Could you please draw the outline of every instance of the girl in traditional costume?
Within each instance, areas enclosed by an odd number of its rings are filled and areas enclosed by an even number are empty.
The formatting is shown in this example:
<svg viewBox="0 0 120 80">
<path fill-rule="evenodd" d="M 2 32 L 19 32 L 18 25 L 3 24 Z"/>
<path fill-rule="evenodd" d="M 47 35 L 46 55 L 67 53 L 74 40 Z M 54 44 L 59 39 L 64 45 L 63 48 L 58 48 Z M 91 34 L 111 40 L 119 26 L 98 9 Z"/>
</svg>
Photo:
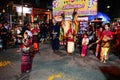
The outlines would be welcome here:
<svg viewBox="0 0 120 80">
<path fill-rule="evenodd" d="M 81 56 L 84 57 L 87 55 L 87 50 L 89 42 L 89 38 L 88 38 L 87 34 L 84 34 L 82 41 L 82 49 Z"/>
<path fill-rule="evenodd" d="M 111 33 L 109 26 L 110 28 L 110 24 L 105 24 L 105 29 L 102 34 L 101 39 L 101 43 L 102 41 L 101 46 L 100 59 L 101 62 L 106 63 L 106 62 L 108 59 L 108 53 L 110 46 L 110 41 L 113 39 L 112 32 Z"/>
<path fill-rule="evenodd" d="M 31 30 L 33 35 L 33 38 L 32 42 L 33 40 L 34 52 L 38 52 L 39 50 L 39 39 L 38 35 L 40 31 L 39 26 L 36 24 L 35 24 L 33 29 Z"/>
<path fill-rule="evenodd" d="M 23 44 L 21 46 L 22 55 L 21 60 L 21 73 L 25 73 L 30 71 L 32 67 L 32 59 L 30 53 L 32 42 L 32 38 L 31 37 L 30 30 L 29 32 L 28 30 L 24 32 L 24 36 L 22 42 Z"/>
</svg>

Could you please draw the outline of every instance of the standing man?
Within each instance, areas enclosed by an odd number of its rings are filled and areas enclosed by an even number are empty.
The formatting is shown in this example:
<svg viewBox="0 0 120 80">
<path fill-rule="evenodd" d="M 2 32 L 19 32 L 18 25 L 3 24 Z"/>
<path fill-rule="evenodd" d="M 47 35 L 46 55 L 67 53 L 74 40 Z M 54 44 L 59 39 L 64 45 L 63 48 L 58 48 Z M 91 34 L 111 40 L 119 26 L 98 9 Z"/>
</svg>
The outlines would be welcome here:
<svg viewBox="0 0 120 80">
<path fill-rule="evenodd" d="M 52 46 L 53 52 L 56 52 L 59 48 L 59 37 L 60 31 L 60 27 L 57 23 L 55 19 L 52 20 L 53 26 L 52 24 L 50 34 L 52 41 Z"/>
<path fill-rule="evenodd" d="M 7 48 L 7 34 L 8 36 L 7 29 L 5 27 L 4 28 L 0 22 L 0 36 L 2 40 L 2 44 L 3 48 L 1 49 L 6 50 Z"/>
</svg>

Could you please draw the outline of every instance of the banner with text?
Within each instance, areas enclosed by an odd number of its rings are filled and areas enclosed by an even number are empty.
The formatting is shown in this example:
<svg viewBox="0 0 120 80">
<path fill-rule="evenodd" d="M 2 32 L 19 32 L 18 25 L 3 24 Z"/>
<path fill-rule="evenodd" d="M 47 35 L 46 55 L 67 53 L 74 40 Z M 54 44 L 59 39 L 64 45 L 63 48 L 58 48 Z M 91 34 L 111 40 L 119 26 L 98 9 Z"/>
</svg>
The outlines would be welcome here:
<svg viewBox="0 0 120 80">
<path fill-rule="evenodd" d="M 72 15 L 72 14 L 75 8 L 76 10 L 77 8 L 77 12 L 78 16 L 83 16 L 92 15 L 96 15 L 97 13 L 97 0 L 53 0 L 53 4 L 52 2 L 53 6 L 53 16 L 59 16 L 64 12 L 65 15 Z"/>
</svg>

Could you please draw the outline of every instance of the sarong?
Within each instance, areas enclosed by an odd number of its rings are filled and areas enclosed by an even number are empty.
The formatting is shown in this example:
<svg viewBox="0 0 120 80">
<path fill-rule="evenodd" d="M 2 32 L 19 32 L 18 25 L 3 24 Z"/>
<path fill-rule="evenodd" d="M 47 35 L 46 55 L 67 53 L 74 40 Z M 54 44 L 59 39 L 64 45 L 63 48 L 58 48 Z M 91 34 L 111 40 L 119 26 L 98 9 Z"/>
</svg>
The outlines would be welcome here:
<svg viewBox="0 0 120 80">
<path fill-rule="evenodd" d="M 87 45 L 83 45 L 82 48 L 81 56 L 83 57 L 87 55 Z"/>
<path fill-rule="evenodd" d="M 31 70 L 32 68 L 32 63 L 30 55 L 22 55 L 22 57 L 21 62 L 22 60 L 21 65 L 21 72 L 24 73 L 28 70 Z"/>
<path fill-rule="evenodd" d="M 73 53 L 75 48 L 74 49 L 75 45 L 74 47 L 74 42 L 68 41 L 67 46 L 67 52 L 69 53 Z"/>
</svg>

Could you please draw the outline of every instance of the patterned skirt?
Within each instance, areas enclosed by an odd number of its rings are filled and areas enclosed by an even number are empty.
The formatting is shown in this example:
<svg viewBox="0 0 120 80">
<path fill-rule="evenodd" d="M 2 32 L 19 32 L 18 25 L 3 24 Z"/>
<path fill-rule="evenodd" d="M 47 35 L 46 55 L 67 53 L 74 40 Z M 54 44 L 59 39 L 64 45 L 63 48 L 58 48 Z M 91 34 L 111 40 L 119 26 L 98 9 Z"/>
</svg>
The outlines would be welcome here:
<svg viewBox="0 0 120 80">
<path fill-rule="evenodd" d="M 81 56 L 83 57 L 87 55 L 87 45 L 83 45 L 82 48 Z"/>
<path fill-rule="evenodd" d="M 32 68 L 32 60 L 30 56 L 31 55 L 22 55 L 21 62 L 21 72 L 24 73 L 28 70 L 31 70 Z"/>
</svg>

